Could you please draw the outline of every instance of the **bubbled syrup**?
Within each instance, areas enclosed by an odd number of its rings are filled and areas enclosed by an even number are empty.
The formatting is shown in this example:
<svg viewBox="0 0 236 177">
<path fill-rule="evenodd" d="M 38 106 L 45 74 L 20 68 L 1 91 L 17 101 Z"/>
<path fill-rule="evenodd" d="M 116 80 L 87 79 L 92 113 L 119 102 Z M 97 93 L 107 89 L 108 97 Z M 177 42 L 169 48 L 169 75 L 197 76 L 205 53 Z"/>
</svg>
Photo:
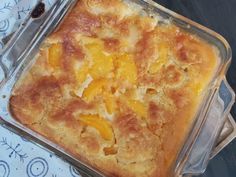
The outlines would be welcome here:
<svg viewBox="0 0 236 177">
<path fill-rule="evenodd" d="M 41 16 L 45 11 L 45 4 L 43 2 L 39 2 L 41 3 L 38 3 L 32 12 L 31 15 L 32 18 L 37 18 Z"/>
</svg>

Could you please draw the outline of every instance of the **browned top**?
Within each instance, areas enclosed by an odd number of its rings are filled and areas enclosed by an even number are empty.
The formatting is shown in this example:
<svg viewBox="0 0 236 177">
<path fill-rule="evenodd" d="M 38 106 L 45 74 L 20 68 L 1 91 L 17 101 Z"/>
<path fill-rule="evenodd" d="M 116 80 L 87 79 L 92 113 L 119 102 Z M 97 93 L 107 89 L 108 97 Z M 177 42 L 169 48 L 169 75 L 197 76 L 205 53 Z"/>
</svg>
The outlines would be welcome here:
<svg viewBox="0 0 236 177">
<path fill-rule="evenodd" d="M 62 146 L 69 152 L 110 176 L 135 177 L 165 177 L 170 175 L 171 168 L 198 109 L 206 87 L 212 77 L 217 66 L 217 54 L 215 49 L 204 41 L 181 30 L 169 22 L 158 25 L 159 17 L 153 17 L 146 15 L 138 5 L 128 4 L 118 0 L 80 0 L 56 32 L 49 37 L 41 48 L 36 61 L 30 70 L 25 73 L 17 83 L 10 101 L 10 109 L 17 120 Z"/>
</svg>

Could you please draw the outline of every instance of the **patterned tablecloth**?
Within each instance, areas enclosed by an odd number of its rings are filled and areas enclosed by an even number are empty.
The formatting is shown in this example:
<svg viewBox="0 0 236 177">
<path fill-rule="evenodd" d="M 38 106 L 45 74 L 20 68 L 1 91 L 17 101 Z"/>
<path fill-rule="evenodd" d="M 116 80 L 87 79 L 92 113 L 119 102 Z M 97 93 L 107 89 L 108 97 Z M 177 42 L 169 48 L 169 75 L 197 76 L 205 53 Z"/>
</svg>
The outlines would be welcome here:
<svg viewBox="0 0 236 177">
<path fill-rule="evenodd" d="M 71 166 L 67 163 L 47 151 L 23 138 L 22 137 L 11 132 L 0 125 L 0 177 L 80 177 L 79 173 Z M 1 39 L 10 34 L 17 29 L 19 25 L 25 18 L 38 1 L 36 0 L 0 0 L 0 47 L 1 49 L 4 45 Z M 53 0 L 45 0 L 49 5 L 52 4 Z"/>
</svg>

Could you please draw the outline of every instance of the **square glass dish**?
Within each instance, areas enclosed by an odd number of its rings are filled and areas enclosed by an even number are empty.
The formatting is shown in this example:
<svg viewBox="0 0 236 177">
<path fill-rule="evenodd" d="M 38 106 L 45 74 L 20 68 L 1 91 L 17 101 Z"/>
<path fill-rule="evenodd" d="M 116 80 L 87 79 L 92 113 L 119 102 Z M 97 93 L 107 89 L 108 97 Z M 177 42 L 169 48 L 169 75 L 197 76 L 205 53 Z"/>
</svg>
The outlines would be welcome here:
<svg viewBox="0 0 236 177">
<path fill-rule="evenodd" d="M 184 30 L 201 38 L 217 48 L 219 52 L 219 65 L 215 74 L 210 83 L 205 91 L 205 97 L 204 97 L 192 126 L 180 151 L 171 173 L 174 176 L 180 176 L 186 174 L 198 174 L 203 172 L 211 155 L 214 145 L 219 145 L 217 150 L 213 152 L 213 156 L 222 146 L 221 141 L 231 139 L 227 136 L 217 142 L 217 138 L 220 133 L 234 101 L 234 94 L 228 85 L 224 78 L 231 59 L 231 50 L 227 42 L 219 35 L 206 28 L 168 10 L 149 0 L 137 0 L 139 1 L 130 0 L 130 2 L 136 3 L 144 9 L 148 14 L 157 15 L 161 17 L 163 21 L 167 20 Z M 33 138 L 34 141 L 50 149 L 73 163 L 86 175 L 98 176 L 104 174 L 93 169 L 74 157 L 56 144 L 52 142 L 15 120 L 9 109 L 9 101 L 15 84 L 21 76 L 22 72 L 27 70 L 38 51 L 40 45 L 44 40 L 58 25 L 69 11 L 76 1 L 74 0 L 58 0 L 50 7 L 45 7 L 41 2 L 31 14 L 25 22 L 14 35 L 2 52 L 0 60 L 0 65 L 5 77 L 0 84 L 1 107 L 0 116 L 5 124 L 22 133 Z M 227 134 L 234 137 L 234 131 Z"/>
</svg>

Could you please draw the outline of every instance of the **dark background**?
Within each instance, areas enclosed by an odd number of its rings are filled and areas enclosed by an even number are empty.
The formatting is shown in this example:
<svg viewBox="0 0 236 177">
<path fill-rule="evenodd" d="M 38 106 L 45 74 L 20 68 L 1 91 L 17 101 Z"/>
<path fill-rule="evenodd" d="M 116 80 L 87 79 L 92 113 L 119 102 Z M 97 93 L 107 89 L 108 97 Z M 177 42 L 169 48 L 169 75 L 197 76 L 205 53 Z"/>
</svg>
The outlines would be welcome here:
<svg viewBox="0 0 236 177">
<path fill-rule="evenodd" d="M 154 0 L 164 6 L 176 12 L 197 22 L 217 32 L 223 36 L 229 43 L 233 51 L 233 56 L 232 63 L 227 74 L 227 79 L 236 93 L 236 0 Z M 205 173 L 200 177 L 236 177 L 236 140 L 235 140 L 229 145 L 213 159 L 211 160 Z M 236 103 L 231 112 L 231 113 L 236 120 Z"/>
</svg>

